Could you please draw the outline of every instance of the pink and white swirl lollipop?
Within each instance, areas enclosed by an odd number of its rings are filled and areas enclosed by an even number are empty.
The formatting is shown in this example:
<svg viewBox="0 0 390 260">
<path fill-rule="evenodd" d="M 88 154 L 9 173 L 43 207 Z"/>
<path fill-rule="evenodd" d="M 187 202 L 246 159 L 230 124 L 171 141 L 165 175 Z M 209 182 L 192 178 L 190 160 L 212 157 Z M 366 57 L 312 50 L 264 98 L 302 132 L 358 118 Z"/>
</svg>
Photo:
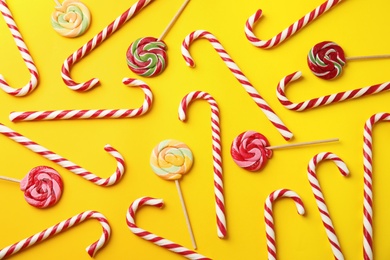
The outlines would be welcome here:
<svg viewBox="0 0 390 260">
<path fill-rule="evenodd" d="M 341 75 L 343 68 L 348 60 L 370 59 L 385 58 L 390 58 L 390 55 L 379 55 L 367 56 L 345 57 L 344 51 L 339 45 L 334 42 L 330 41 L 324 41 L 317 44 L 312 48 L 310 50 L 307 59 L 308 66 L 315 76 L 323 79 L 328 80 L 334 79 Z"/>
<path fill-rule="evenodd" d="M 338 141 L 340 139 L 336 138 L 316 141 L 304 142 L 294 144 L 290 144 L 275 146 L 271 146 L 267 138 L 263 135 L 257 132 L 253 131 L 246 131 L 237 136 L 233 141 L 231 147 L 231 155 L 235 163 L 240 167 L 252 172 L 260 170 L 264 168 L 267 162 L 272 156 L 273 152 L 272 150 L 299 146 L 316 144 L 330 142 Z"/>
<path fill-rule="evenodd" d="M 158 75 L 164 71 L 167 65 L 168 59 L 166 52 L 167 50 L 167 44 L 162 40 L 189 2 L 191 0 L 185 0 L 185 1 L 169 24 L 163 32 L 159 38 L 150 37 L 146 37 L 140 38 L 133 42 L 129 47 L 126 53 L 126 58 L 129 69 L 136 74 L 141 76 L 148 77 L 153 77 Z"/>
<path fill-rule="evenodd" d="M 20 189 L 24 192 L 24 196 L 27 203 L 37 208 L 45 208 L 50 207 L 54 205 L 58 202 L 61 197 L 63 189 L 63 182 L 58 172 L 54 169 L 50 167 L 46 166 L 37 166 L 30 170 L 26 176 L 22 180 L 1 176 L 0 175 L 0 179 L 20 183 Z"/>
</svg>

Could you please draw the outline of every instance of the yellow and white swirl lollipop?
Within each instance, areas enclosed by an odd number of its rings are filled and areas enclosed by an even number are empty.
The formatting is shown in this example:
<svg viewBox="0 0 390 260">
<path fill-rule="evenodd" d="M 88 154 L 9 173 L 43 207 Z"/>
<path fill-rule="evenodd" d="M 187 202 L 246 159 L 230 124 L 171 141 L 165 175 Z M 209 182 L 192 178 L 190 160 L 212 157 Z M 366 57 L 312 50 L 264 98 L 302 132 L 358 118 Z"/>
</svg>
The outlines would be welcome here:
<svg viewBox="0 0 390 260">
<path fill-rule="evenodd" d="M 157 175 L 165 180 L 178 180 L 185 174 L 189 171 L 192 166 L 193 160 L 193 156 L 191 151 L 187 145 L 179 141 L 173 140 L 166 140 L 161 142 L 153 149 L 151 157 L 150 162 L 152 169 Z"/>
<path fill-rule="evenodd" d="M 64 0 L 61 5 L 57 0 L 55 1 L 57 5 L 54 11 L 51 16 L 51 22 L 52 26 L 56 32 L 65 37 L 73 38 L 84 34 L 89 27 L 91 20 L 91 16 L 89 10 L 86 5 L 76 0 Z"/>
<path fill-rule="evenodd" d="M 152 169 L 158 176 L 165 180 L 175 180 L 176 185 L 186 221 L 189 232 L 194 249 L 196 249 L 196 244 L 190 223 L 183 197 L 179 183 L 179 179 L 184 175 L 191 169 L 193 162 L 193 156 L 191 151 L 189 147 L 185 144 L 179 141 L 175 140 L 164 140 L 157 145 L 153 150 L 151 155 L 150 162 Z"/>
</svg>

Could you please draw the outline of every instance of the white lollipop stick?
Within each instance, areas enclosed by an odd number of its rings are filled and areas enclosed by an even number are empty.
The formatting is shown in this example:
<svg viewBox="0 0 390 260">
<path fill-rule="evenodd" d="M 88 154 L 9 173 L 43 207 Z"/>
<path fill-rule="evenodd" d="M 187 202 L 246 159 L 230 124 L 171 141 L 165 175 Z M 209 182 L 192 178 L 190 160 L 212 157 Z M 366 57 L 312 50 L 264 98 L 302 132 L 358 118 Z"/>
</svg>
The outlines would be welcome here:
<svg viewBox="0 0 390 260">
<path fill-rule="evenodd" d="M 158 41 L 162 40 L 171 28 L 176 21 L 180 15 L 182 13 L 189 2 L 191 0 L 186 0 L 175 15 L 163 32 L 159 38 L 156 40 Z"/>
</svg>

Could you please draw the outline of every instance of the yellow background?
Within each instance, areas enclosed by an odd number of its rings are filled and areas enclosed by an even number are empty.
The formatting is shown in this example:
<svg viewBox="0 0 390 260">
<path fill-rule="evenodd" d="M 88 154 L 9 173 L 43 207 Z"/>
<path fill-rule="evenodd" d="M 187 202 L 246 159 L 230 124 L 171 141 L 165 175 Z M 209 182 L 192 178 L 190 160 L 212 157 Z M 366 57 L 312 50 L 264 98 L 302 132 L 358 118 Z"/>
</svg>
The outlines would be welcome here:
<svg viewBox="0 0 390 260">
<path fill-rule="evenodd" d="M 107 217 L 112 228 L 112 235 L 108 244 L 96 254 L 96 259 L 182 259 L 182 257 L 150 243 L 132 234 L 126 225 L 125 216 L 131 202 L 144 195 L 165 199 L 165 208 L 143 207 L 136 216 L 138 226 L 189 248 L 191 244 L 174 182 L 163 181 L 153 173 L 149 165 L 150 153 L 154 146 L 164 139 L 176 139 L 184 142 L 192 149 L 195 159 L 191 172 L 181 180 L 181 186 L 200 253 L 213 259 L 266 259 L 267 255 L 263 210 L 264 200 L 272 191 L 282 188 L 292 189 L 300 195 L 306 207 L 306 216 L 299 216 L 291 199 L 278 200 L 274 208 L 278 259 L 334 259 L 307 177 L 306 169 L 309 161 L 315 154 L 325 151 L 333 152 L 342 158 L 350 168 L 350 177 L 343 177 L 332 162 L 321 163 L 317 172 L 345 259 L 362 259 L 363 179 L 362 141 L 364 123 L 372 114 L 389 111 L 387 93 L 300 112 L 286 110 L 276 98 L 275 90 L 280 78 L 300 69 L 304 77 L 289 87 L 287 93 L 289 99 L 296 102 L 324 95 L 363 87 L 388 81 L 387 60 L 349 62 L 340 78 L 333 81 L 324 81 L 313 76 L 306 64 L 306 56 L 312 45 L 325 40 L 335 41 L 343 47 L 347 56 L 388 53 L 388 1 L 345 0 L 276 48 L 265 50 L 256 48 L 249 43 L 244 34 L 244 25 L 247 18 L 260 8 L 264 10 L 264 16 L 255 27 L 255 34 L 262 39 L 270 38 L 319 5 L 323 0 L 270 1 L 192 0 L 164 40 L 169 47 L 169 65 L 164 73 L 154 78 L 141 78 L 127 68 L 125 54 L 129 44 L 139 37 L 151 36 L 158 37 L 182 4 L 182 0 L 155 0 L 94 51 L 71 69 L 72 79 L 81 82 L 97 76 L 102 84 L 84 94 L 67 89 L 61 78 L 60 72 L 63 61 L 131 6 L 135 1 L 103 1 L 83 0 L 92 13 L 92 23 L 86 34 L 76 39 L 62 38 L 52 28 L 49 20 L 55 4 L 51 1 L 8 0 L 8 4 L 39 71 L 40 79 L 38 88 L 27 97 L 16 97 L 0 92 L 0 122 L 40 144 L 101 177 L 109 177 L 115 170 L 115 161 L 103 150 L 104 144 L 111 144 L 125 157 L 126 173 L 119 183 L 107 188 L 94 185 L 1 135 L 1 175 L 22 179 L 31 168 L 40 165 L 48 165 L 59 171 L 64 180 L 64 193 L 59 203 L 52 208 L 40 210 L 27 205 L 16 183 L 0 182 L 0 249 L 86 210 L 97 210 Z M 215 35 L 255 87 L 295 135 L 291 143 L 340 137 L 340 142 L 306 147 L 277 150 L 262 172 L 251 173 L 239 168 L 230 157 L 230 144 L 242 131 L 253 130 L 263 133 L 273 146 L 286 143 L 221 60 L 207 40 L 198 40 L 189 48 L 197 66 L 193 68 L 186 67 L 179 48 L 186 35 L 199 29 L 207 30 Z M 220 109 L 226 211 L 228 235 L 223 241 L 216 236 L 216 229 L 211 145 L 210 106 L 204 100 L 190 104 L 187 123 L 178 120 L 178 106 L 184 95 L 195 90 L 208 92 L 217 100 Z M 120 81 L 125 77 L 140 78 L 150 86 L 155 97 L 150 111 L 140 118 L 122 119 L 72 120 L 11 123 L 8 118 L 10 111 L 72 109 L 136 108 L 142 104 L 144 94 L 139 89 L 126 87 Z M 390 232 L 388 202 L 389 193 L 388 154 L 390 123 L 380 123 L 374 129 L 374 254 L 377 259 L 389 259 L 388 238 Z M 101 227 L 97 221 L 91 220 L 15 255 L 13 259 L 90 259 L 84 248 L 101 236 Z M 0 72 L 14 88 L 25 86 L 30 77 L 5 22 L 0 21 Z"/>
</svg>

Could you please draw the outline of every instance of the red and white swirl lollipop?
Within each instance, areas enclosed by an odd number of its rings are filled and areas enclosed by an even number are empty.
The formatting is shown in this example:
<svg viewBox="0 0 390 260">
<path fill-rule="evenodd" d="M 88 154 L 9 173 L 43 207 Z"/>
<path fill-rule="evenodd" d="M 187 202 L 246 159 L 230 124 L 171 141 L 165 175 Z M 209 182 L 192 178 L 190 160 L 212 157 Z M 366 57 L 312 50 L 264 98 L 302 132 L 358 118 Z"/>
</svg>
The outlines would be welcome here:
<svg viewBox="0 0 390 260">
<path fill-rule="evenodd" d="M 50 167 L 46 166 L 37 166 L 30 170 L 28 174 L 21 180 L 16 179 L 2 176 L 0 176 L 0 179 L 20 183 L 20 189 L 24 192 L 24 196 L 27 203 L 37 208 L 46 208 L 54 205 L 58 202 L 61 197 L 63 189 L 63 182 L 58 172 L 54 169 Z"/>
<path fill-rule="evenodd" d="M 267 162 L 272 156 L 273 152 L 272 150 L 284 148 L 322 143 L 338 141 L 339 139 L 337 138 L 299 143 L 274 146 L 270 146 L 268 139 L 263 135 L 257 132 L 253 131 L 246 131 L 237 136 L 232 143 L 231 148 L 231 155 L 235 163 L 240 167 L 252 172 L 260 170 L 264 168 Z"/>
<path fill-rule="evenodd" d="M 351 60 L 370 59 L 386 58 L 390 58 L 390 55 L 387 54 L 383 55 L 361 56 L 351 57 L 345 57 L 344 51 L 339 45 L 334 42 L 330 41 L 324 41 L 315 45 L 309 52 L 307 59 L 308 66 L 315 76 L 323 79 L 328 80 L 334 79 L 341 75 L 343 67 L 345 66 L 347 61 Z"/>
<path fill-rule="evenodd" d="M 126 58 L 129 69 L 136 74 L 142 76 L 147 77 L 151 77 L 156 76 L 163 72 L 167 65 L 167 46 L 163 40 L 162 40 L 189 2 L 191 0 L 185 0 L 185 1 L 159 38 L 150 37 L 146 37 L 140 38 L 133 42 L 129 47 L 126 53 Z"/>
</svg>

